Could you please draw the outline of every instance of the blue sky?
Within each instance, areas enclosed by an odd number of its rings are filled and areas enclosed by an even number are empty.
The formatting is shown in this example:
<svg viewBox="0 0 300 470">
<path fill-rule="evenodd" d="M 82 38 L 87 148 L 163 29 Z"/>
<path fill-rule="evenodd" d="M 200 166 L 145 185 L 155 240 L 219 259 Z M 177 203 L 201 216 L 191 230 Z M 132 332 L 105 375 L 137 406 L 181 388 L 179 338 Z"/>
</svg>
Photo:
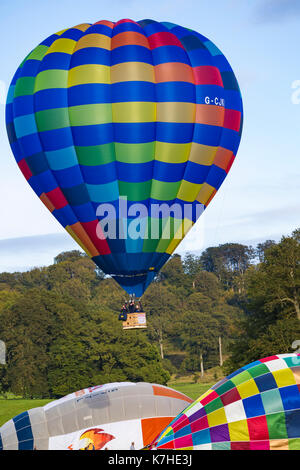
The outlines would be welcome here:
<svg viewBox="0 0 300 470">
<path fill-rule="evenodd" d="M 0 3 L 0 31 L 2 47 L 0 51 L 0 144 L 1 148 L 0 169 L 0 271 L 23 269 L 32 266 L 50 264 L 58 252 L 77 247 L 34 194 L 18 169 L 7 141 L 4 116 L 5 91 L 18 65 L 32 48 L 52 33 L 83 22 L 91 23 L 103 19 L 116 21 L 122 18 L 137 20 L 146 18 L 177 23 L 196 30 L 205 35 L 219 47 L 230 62 L 240 84 L 244 106 L 244 129 L 241 143 L 235 163 L 220 190 L 207 210 L 180 246 L 179 252 L 198 251 L 205 247 L 233 241 L 253 243 L 270 238 L 278 240 L 283 234 L 289 234 L 300 225 L 299 217 L 300 209 L 300 172 L 299 149 L 300 121 L 300 80 L 299 51 L 300 1 L 296 0 L 214 0 L 153 0 L 149 2 L 141 0 L 84 0 L 15 0 Z"/>
</svg>

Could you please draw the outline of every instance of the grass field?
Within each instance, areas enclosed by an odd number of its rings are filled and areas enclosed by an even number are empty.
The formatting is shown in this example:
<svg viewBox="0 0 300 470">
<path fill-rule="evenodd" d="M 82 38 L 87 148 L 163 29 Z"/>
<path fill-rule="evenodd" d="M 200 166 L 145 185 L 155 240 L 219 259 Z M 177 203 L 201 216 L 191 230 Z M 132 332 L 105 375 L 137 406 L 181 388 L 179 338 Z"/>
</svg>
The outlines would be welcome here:
<svg viewBox="0 0 300 470">
<path fill-rule="evenodd" d="M 0 426 L 1 426 L 10 419 L 23 412 L 24 411 L 41 406 L 43 406 L 51 400 L 43 399 L 36 399 L 32 400 L 28 399 L 20 399 L 12 398 L 10 399 L 0 399 Z"/>
<path fill-rule="evenodd" d="M 174 389 L 185 394 L 194 400 L 201 396 L 204 393 L 212 387 L 215 383 L 216 382 L 206 383 L 173 383 L 171 382 L 167 385 Z"/>
<path fill-rule="evenodd" d="M 32 400 L 28 399 L 14 398 L 4 399 L 0 398 L 0 427 L 9 420 L 24 411 L 41 406 L 43 406 L 51 400 L 45 399 L 36 399 Z M 198 398 L 201 394 L 208 390 L 214 383 L 169 383 L 169 386 L 174 389 L 185 394 L 191 398 L 194 399 Z"/>
</svg>

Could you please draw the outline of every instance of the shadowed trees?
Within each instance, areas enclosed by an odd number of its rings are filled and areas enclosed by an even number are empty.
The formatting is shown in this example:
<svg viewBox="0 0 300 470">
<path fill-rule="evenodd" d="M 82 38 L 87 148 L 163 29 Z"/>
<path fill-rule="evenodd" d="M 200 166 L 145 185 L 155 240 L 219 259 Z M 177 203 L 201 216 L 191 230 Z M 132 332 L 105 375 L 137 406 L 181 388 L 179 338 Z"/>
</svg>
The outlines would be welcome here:
<svg viewBox="0 0 300 470">
<path fill-rule="evenodd" d="M 101 383 L 127 380 L 166 383 L 171 374 L 197 374 L 219 364 L 219 337 L 222 342 L 223 355 L 225 359 L 224 372 L 231 372 L 251 361 L 264 356 L 292 351 L 296 340 L 300 340 L 300 230 L 296 230 L 291 236 L 283 237 L 279 243 L 268 240 L 255 248 L 233 243 L 208 248 L 200 255 L 172 256 L 143 296 L 142 302 L 147 314 L 147 331 L 123 331 L 117 315 L 127 295 L 110 277 L 103 274 L 86 255 L 78 251 L 59 253 L 51 266 L 33 269 L 22 273 L 0 273 L 0 339 L 5 341 L 7 350 L 7 365 L 0 365 L 1 393 L 8 390 L 25 397 L 58 397 L 81 388 Z"/>
</svg>

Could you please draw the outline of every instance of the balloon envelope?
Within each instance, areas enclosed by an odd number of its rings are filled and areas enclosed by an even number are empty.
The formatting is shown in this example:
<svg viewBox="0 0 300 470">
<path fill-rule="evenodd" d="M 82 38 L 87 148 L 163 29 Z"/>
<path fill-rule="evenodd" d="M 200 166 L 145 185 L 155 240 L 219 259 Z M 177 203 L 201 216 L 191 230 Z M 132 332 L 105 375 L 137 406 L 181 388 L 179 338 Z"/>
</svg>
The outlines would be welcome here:
<svg viewBox="0 0 300 470">
<path fill-rule="evenodd" d="M 285 354 L 269 357 L 256 361 L 238 370 L 219 382 L 177 416 L 152 444 L 152 449 L 183 449 L 218 450 L 300 450 L 300 355 L 294 354 Z"/>
<path fill-rule="evenodd" d="M 64 450 L 102 450 L 106 448 L 110 450 L 129 450 L 133 442 L 136 450 L 140 449 L 149 444 L 159 433 L 187 404 L 193 402 L 190 398 L 170 388 L 157 384 L 124 382 L 97 386 L 82 390 L 52 402 L 43 407 L 35 408 L 20 414 L 0 427 L 0 450 Z"/>
<path fill-rule="evenodd" d="M 94 24 L 81 24 L 52 35 L 39 44 L 23 61 L 12 80 L 7 99 L 6 118 L 9 140 L 19 167 L 32 188 L 58 221 L 105 273 L 112 275 L 127 292 L 140 296 L 215 195 L 231 167 L 239 145 L 242 127 L 242 100 L 235 76 L 226 58 L 212 42 L 197 32 L 166 22 L 121 20 L 115 23 L 103 20 Z"/>
</svg>

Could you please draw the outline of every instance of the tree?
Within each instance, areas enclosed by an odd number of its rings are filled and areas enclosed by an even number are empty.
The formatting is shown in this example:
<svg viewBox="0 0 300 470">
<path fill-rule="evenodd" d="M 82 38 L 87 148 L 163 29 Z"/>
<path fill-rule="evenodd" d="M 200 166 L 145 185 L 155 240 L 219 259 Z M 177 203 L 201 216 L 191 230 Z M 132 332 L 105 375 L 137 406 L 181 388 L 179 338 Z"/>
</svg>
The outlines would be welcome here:
<svg viewBox="0 0 300 470">
<path fill-rule="evenodd" d="M 88 256 L 86 254 L 78 250 L 70 250 L 72 251 L 68 251 L 62 252 L 55 257 L 54 260 L 54 264 L 56 264 L 67 261 L 69 262 L 73 262 L 81 259 Z"/>
<path fill-rule="evenodd" d="M 216 320 L 209 314 L 190 311 L 188 315 L 185 316 L 185 326 L 184 330 L 181 334 L 182 343 L 184 348 L 189 352 L 189 356 L 185 360 L 183 365 L 185 366 L 187 370 L 193 371 L 201 369 L 201 374 L 203 377 L 204 370 L 203 365 L 207 360 L 207 366 L 216 365 L 218 354 L 218 336 L 220 333 L 219 326 Z"/>
<path fill-rule="evenodd" d="M 192 254 L 188 253 L 184 258 L 183 263 L 184 272 L 189 276 L 190 276 L 193 288 L 195 288 L 195 282 L 194 280 L 197 275 L 201 272 L 203 268 L 202 267 L 201 258 Z"/>
<path fill-rule="evenodd" d="M 249 272 L 248 281 L 248 294 L 250 301 L 250 307 L 265 311 L 275 319 L 282 315 L 283 311 L 288 311 L 293 310 L 296 317 L 300 322 L 300 242 L 293 236 L 291 237 L 283 237 L 280 243 L 274 245 L 268 248 L 265 253 L 265 259 L 257 268 Z"/>
<path fill-rule="evenodd" d="M 266 240 L 265 242 L 261 243 L 258 244 L 256 248 L 256 254 L 258 258 L 259 262 L 264 262 L 266 250 L 267 250 L 276 244 L 274 240 Z"/>
<path fill-rule="evenodd" d="M 269 325 L 261 334 L 254 336 L 249 331 L 249 325 L 244 325 L 244 328 L 240 330 L 240 335 L 237 340 L 230 345 L 231 352 L 230 357 L 224 362 L 224 373 L 229 374 L 252 362 L 262 358 L 274 355 L 296 352 L 294 346 L 295 342 L 300 340 L 300 323 L 293 318 L 278 319 L 275 323 Z"/>
<path fill-rule="evenodd" d="M 244 276 L 246 271 L 249 267 L 255 255 L 255 252 L 252 247 L 236 243 L 226 243 L 228 244 L 219 245 L 219 247 L 210 247 L 203 252 L 201 256 L 201 262 L 204 270 L 215 274 L 226 289 L 236 286 L 241 293 L 244 289 Z M 239 283 L 235 282 L 237 277 L 239 278 Z"/>
<path fill-rule="evenodd" d="M 62 297 L 56 302 L 56 310 L 52 327 L 52 341 L 49 347 L 48 378 L 49 386 L 52 396 L 62 396 L 79 389 L 91 385 L 93 377 L 93 361 L 95 356 L 94 333 L 93 324 L 84 319 L 84 311 L 79 312 L 72 306 L 65 303 Z"/>
<path fill-rule="evenodd" d="M 282 237 L 279 244 L 270 244 L 264 252 L 262 262 L 249 268 L 246 277 L 247 295 L 245 307 L 246 311 L 246 318 L 239 322 L 240 333 L 232 344 L 230 357 L 226 363 L 226 371 L 231 371 L 261 357 L 292 351 L 292 343 L 300 338 L 299 323 L 300 285 L 300 241 L 299 230 L 297 230 L 289 237 Z"/>
<path fill-rule="evenodd" d="M 47 384 L 46 373 L 48 361 L 47 349 L 51 338 L 50 328 L 52 316 L 53 299 L 49 299 L 49 304 L 45 298 L 50 294 L 46 291 L 35 289 L 30 289 L 23 294 L 16 297 L 15 302 L 6 305 L 1 312 L 1 319 L 0 336 L 5 341 L 7 349 L 7 355 L 6 378 L 11 390 L 15 393 L 25 397 L 42 396 L 48 396 L 49 392 Z"/>
<path fill-rule="evenodd" d="M 84 253 L 78 250 L 73 250 L 71 251 L 63 252 L 58 255 L 54 258 L 54 264 L 57 264 L 65 262 L 69 262 L 73 263 L 74 261 L 78 261 L 83 260 L 87 262 L 85 263 L 80 263 L 83 265 L 90 266 L 90 269 L 94 271 L 96 276 L 97 280 L 102 280 L 106 277 L 104 273 L 99 267 L 95 265 L 91 259 Z"/>
<path fill-rule="evenodd" d="M 215 300 L 225 295 L 222 291 L 222 287 L 217 277 L 213 273 L 205 271 L 201 271 L 195 276 L 194 280 L 195 290 L 212 299 Z"/>
<path fill-rule="evenodd" d="M 164 359 L 164 344 L 167 337 L 174 332 L 175 322 L 174 324 L 175 313 L 178 308 L 178 298 L 172 293 L 168 287 L 159 283 L 160 284 L 151 286 L 145 296 L 144 301 L 145 309 L 147 313 L 148 323 L 148 335 L 150 339 L 158 342 L 161 358 Z"/>
<path fill-rule="evenodd" d="M 0 338 L 7 342 L 8 364 L 1 371 L 5 387 L 25 396 L 44 396 L 57 397 L 90 385 L 114 381 L 147 381 L 165 384 L 170 376 L 166 370 L 178 372 L 183 364 L 183 369 L 197 371 L 202 366 L 206 368 L 219 364 L 218 338 L 222 332 L 222 344 L 226 357 L 229 342 L 236 334 L 236 318 L 243 315 L 242 309 L 229 305 L 233 287 L 224 288 L 231 275 L 236 280 L 240 272 L 228 255 L 219 256 L 220 268 L 217 273 L 205 271 L 200 257 L 190 255 L 183 261 L 179 255 L 172 256 L 143 297 L 143 304 L 147 313 L 148 330 L 142 331 L 123 331 L 118 318 L 120 307 L 127 296 L 112 278 L 98 276 L 94 263 L 80 251 L 59 253 L 53 265 L 11 275 L 0 275 Z"/>
</svg>

